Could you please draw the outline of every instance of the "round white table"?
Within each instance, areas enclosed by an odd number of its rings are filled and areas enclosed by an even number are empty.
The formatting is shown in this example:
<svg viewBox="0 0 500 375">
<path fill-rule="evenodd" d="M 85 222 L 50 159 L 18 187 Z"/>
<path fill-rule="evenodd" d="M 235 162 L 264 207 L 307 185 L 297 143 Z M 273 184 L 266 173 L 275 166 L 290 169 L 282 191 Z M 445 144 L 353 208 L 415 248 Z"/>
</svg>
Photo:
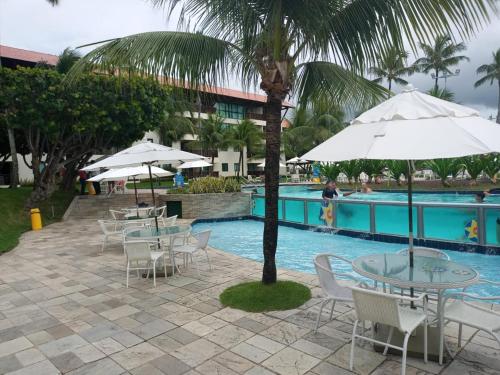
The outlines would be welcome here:
<svg viewBox="0 0 500 375">
<path fill-rule="evenodd" d="M 414 256 L 414 267 L 409 266 L 409 255 L 389 254 L 374 254 L 360 257 L 355 259 L 352 264 L 352 267 L 355 272 L 367 278 L 401 288 L 407 289 L 412 288 L 424 290 L 436 290 L 438 299 L 436 315 L 438 321 L 439 335 L 442 336 L 443 332 L 444 324 L 442 316 L 442 298 L 445 290 L 461 288 L 474 284 L 479 281 L 479 273 L 471 267 L 451 261 L 437 258 L 418 256 Z M 439 353 L 439 363 L 442 364 L 443 358 L 443 346 L 440 342 Z"/>
</svg>

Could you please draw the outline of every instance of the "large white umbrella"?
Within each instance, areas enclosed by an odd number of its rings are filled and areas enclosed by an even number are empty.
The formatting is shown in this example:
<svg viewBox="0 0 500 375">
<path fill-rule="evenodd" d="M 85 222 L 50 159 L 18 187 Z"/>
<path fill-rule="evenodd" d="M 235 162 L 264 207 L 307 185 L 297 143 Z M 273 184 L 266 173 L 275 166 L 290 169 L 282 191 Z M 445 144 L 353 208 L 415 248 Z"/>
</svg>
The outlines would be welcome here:
<svg viewBox="0 0 500 375">
<path fill-rule="evenodd" d="M 132 177 L 136 179 L 142 179 L 149 178 L 149 170 L 148 166 L 140 166 L 136 167 L 128 167 L 115 169 L 111 169 L 107 171 L 90 178 L 88 181 L 114 181 L 119 180 L 125 178 Z M 160 177 L 173 176 L 174 173 L 155 166 L 151 166 L 152 175 L 156 177 Z"/>
<path fill-rule="evenodd" d="M 187 152 L 151 142 L 144 142 L 130 147 L 102 160 L 83 168 L 83 170 L 97 170 L 101 168 L 111 168 L 131 166 L 147 165 L 150 181 L 150 185 L 155 215 L 155 221 L 156 227 L 158 230 L 158 224 L 156 214 L 156 206 L 153 183 L 152 179 L 151 164 L 159 162 L 162 163 L 168 163 L 180 161 L 203 160 L 203 156 Z"/>
<path fill-rule="evenodd" d="M 265 162 L 258 164 L 257 167 L 265 168 Z M 280 162 L 279 161 L 279 166 L 282 167 L 286 167 L 286 165 L 285 165 Z"/>
<path fill-rule="evenodd" d="M 488 153 L 500 152 L 500 126 L 479 116 L 479 112 L 470 108 L 443 100 L 421 93 L 409 86 L 406 90 L 364 113 L 352 121 L 351 125 L 305 154 L 300 158 L 313 161 L 330 162 L 358 159 L 407 160 L 410 172 L 408 177 L 409 239 L 410 268 L 413 266 L 413 232 L 411 161 L 439 158 L 449 158 Z"/>
<path fill-rule="evenodd" d="M 177 167 L 177 169 L 181 169 L 200 168 L 212 166 L 212 164 L 204 160 L 197 160 L 195 161 L 189 161 L 184 163 Z"/>
<path fill-rule="evenodd" d="M 307 160 L 302 159 L 296 156 L 296 157 L 290 159 L 286 161 L 286 164 L 306 164 L 310 162 Z"/>
</svg>

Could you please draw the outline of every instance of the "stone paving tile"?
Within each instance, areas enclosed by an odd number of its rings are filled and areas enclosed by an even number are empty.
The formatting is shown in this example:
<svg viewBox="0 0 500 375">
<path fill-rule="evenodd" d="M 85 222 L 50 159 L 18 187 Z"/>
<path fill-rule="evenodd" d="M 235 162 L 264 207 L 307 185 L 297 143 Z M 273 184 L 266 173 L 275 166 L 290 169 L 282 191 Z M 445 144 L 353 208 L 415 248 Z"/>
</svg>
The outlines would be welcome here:
<svg viewBox="0 0 500 375">
<path fill-rule="evenodd" d="M 263 362 L 264 366 L 281 375 L 302 375 L 318 364 L 320 360 L 316 358 L 290 347 L 287 347 Z"/>
<path fill-rule="evenodd" d="M 112 355 L 110 357 L 122 367 L 129 370 L 144 364 L 152 360 L 162 356 L 164 353 L 156 347 L 148 343 L 142 343 Z"/>
<path fill-rule="evenodd" d="M 28 232 L 23 235 L 16 250 L 2 255 L 0 265 L 0 373 L 9 372 L 19 375 L 42 375 L 59 373 L 57 366 L 71 375 L 97 374 L 174 375 L 246 374 L 251 375 L 288 374 L 348 374 L 349 344 L 355 315 L 350 306 L 336 303 L 333 320 L 329 321 L 329 309 L 324 309 L 318 334 L 313 332 L 321 295 L 316 276 L 288 270 L 278 270 L 279 277 L 305 283 L 311 287 L 313 298 L 298 309 L 261 314 L 245 312 L 222 306 L 218 298 L 223 289 L 240 282 L 259 279 L 261 271 L 261 264 L 210 248 L 214 272 L 203 267 L 199 277 L 194 269 L 159 282 L 157 288 L 146 280 L 134 281 L 129 289 L 124 286 L 123 252 L 119 243 L 111 243 L 104 255 L 99 251 L 101 238 L 96 220 L 82 219 L 53 224 L 38 232 Z M 420 359 L 408 358 L 407 374 L 500 374 L 500 348 L 487 334 L 464 327 L 462 348 L 457 347 L 458 326 L 450 323 L 445 329 L 446 339 L 456 357 L 443 367 L 433 362 L 425 364 Z M 356 346 L 355 369 L 360 374 L 399 374 L 401 359 L 397 356 L 384 357 L 373 351 L 369 345 Z"/>
</svg>

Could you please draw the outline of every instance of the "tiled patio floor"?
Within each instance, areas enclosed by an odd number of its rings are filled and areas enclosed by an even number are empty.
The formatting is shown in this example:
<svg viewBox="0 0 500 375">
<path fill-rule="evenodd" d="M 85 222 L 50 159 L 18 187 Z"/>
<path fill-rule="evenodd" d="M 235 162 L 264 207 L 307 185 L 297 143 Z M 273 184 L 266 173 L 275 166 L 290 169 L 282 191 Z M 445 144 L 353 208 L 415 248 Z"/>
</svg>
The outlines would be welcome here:
<svg viewBox="0 0 500 375">
<path fill-rule="evenodd" d="M 296 310 L 263 314 L 253 314 L 222 307 L 218 300 L 219 293 L 230 285 L 243 281 L 260 278 L 261 267 L 258 263 L 215 250 L 209 251 L 214 265 L 213 272 L 203 271 L 199 277 L 195 271 L 167 279 L 159 279 L 158 288 L 152 288 L 152 281 L 132 277 L 131 288 L 125 289 L 124 258 L 120 244 L 110 246 L 103 255 L 99 253 L 101 237 L 95 220 L 71 220 L 46 227 L 40 232 L 27 232 L 15 250 L 0 257 L 0 373 L 41 375 L 62 373 L 77 374 L 212 374 L 246 374 L 250 375 L 281 374 L 347 374 L 350 336 L 353 318 L 352 310 L 337 304 L 333 320 L 327 323 L 327 313 L 323 318 L 323 324 L 317 335 L 312 332 L 318 308 L 316 298 Z M 465 328 L 466 341 L 454 360 L 443 367 L 431 362 L 426 365 L 420 360 L 409 359 L 408 374 L 500 374 L 500 350 L 493 340 Z M 357 350 L 355 370 L 363 374 L 399 374 L 400 368 L 398 357 L 384 357 L 366 346 Z M 317 298 L 319 292 L 314 275 L 281 270 L 279 278 L 300 281 L 309 285 Z M 456 349 L 456 327 L 450 326 L 447 330 L 449 344 Z"/>
</svg>

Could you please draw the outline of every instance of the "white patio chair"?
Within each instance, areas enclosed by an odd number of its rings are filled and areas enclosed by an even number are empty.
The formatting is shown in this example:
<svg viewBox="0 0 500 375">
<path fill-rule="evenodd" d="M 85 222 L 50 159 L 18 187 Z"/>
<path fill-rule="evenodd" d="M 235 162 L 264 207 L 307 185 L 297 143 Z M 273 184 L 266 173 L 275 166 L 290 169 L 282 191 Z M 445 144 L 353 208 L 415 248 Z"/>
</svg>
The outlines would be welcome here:
<svg viewBox="0 0 500 375">
<path fill-rule="evenodd" d="M 431 248 L 423 247 L 413 247 L 413 252 L 415 256 L 423 256 L 427 257 L 438 258 L 446 260 L 450 260 L 450 259 L 449 255 L 444 252 L 440 250 Z M 397 252 L 397 254 L 404 255 L 408 255 L 408 247 Z"/>
<path fill-rule="evenodd" d="M 446 323 L 450 322 L 455 322 L 459 324 L 458 341 L 458 347 L 461 347 L 462 327 L 464 325 L 483 331 L 491 335 L 498 342 L 500 350 L 500 311 L 496 311 L 464 300 L 465 297 L 477 301 L 500 301 L 500 295 L 496 296 L 484 296 L 484 297 L 466 292 L 467 288 L 464 288 L 462 292 L 452 293 L 446 295 L 442 303 L 443 308 L 442 315 Z M 481 280 L 472 286 L 480 284 L 487 284 L 500 286 L 500 283 L 487 280 Z M 441 338 L 441 348 L 444 344 L 444 329 Z M 448 303 L 451 299 L 455 300 Z"/>
<path fill-rule="evenodd" d="M 424 323 L 424 362 L 427 363 L 427 296 L 423 294 L 416 298 L 388 294 L 373 290 L 357 286 L 352 288 L 352 294 L 357 318 L 353 327 L 350 357 L 350 370 L 353 371 L 355 342 L 357 338 L 359 339 L 385 346 L 383 354 L 386 355 L 389 348 L 397 349 L 402 351 L 402 365 L 401 374 L 404 375 L 406 370 L 407 345 L 411 334 L 420 324 Z M 357 334 L 357 327 L 359 322 L 371 321 L 372 327 L 376 323 L 384 324 L 390 327 L 387 342 L 383 342 L 367 336 Z M 395 328 L 404 334 L 403 346 L 400 347 L 390 344 Z M 423 302 L 423 311 L 400 306 L 400 301 L 409 302 Z"/>
<path fill-rule="evenodd" d="M 182 246 L 176 246 L 175 243 L 172 246 L 172 252 L 175 259 L 175 255 L 179 254 L 183 255 L 184 267 L 187 268 L 188 258 L 190 258 L 191 262 L 195 263 L 198 275 L 199 275 L 199 266 L 198 262 L 196 258 L 197 253 L 204 252 L 210 269 L 211 271 L 212 269 L 207 249 L 209 238 L 210 238 L 211 230 L 206 230 L 192 235 L 196 242 L 194 243 L 189 243 L 189 237 L 187 237 L 187 241 Z"/>
<path fill-rule="evenodd" d="M 291 182 L 294 183 L 300 183 L 301 179 L 300 180 L 300 175 L 298 174 L 292 174 L 291 177 Z"/>
<path fill-rule="evenodd" d="M 154 208 L 152 207 L 140 207 L 136 208 L 128 208 L 123 210 L 126 211 L 126 217 L 132 217 L 147 218 L 151 216 Z"/>
<path fill-rule="evenodd" d="M 98 220 L 98 222 L 102 231 L 103 235 L 103 241 L 101 247 L 101 252 L 104 252 L 104 250 L 106 246 L 109 239 L 109 238 L 113 237 L 120 238 L 122 235 L 122 230 L 116 227 L 116 221 L 114 220 Z"/>
<path fill-rule="evenodd" d="M 163 257 L 163 263 L 165 278 L 167 274 L 165 252 L 163 251 L 151 251 L 151 243 L 146 241 L 139 241 L 135 242 L 124 242 L 124 251 L 127 259 L 126 272 L 127 272 L 126 279 L 126 286 L 128 289 L 129 279 L 129 274 L 131 270 L 136 270 L 139 278 L 139 270 L 147 270 L 147 278 L 149 278 L 149 271 L 153 270 L 153 279 L 154 287 L 156 287 L 156 264 L 159 259 Z"/>
<path fill-rule="evenodd" d="M 321 317 L 322 311 L 325 305 L 331 301 L 332 305 L 330 315 L 330 321 L 332 318 L 334 309 L 336 302 L 353 302 L 352 293 L 349 287 L 340 285 L 337 280 L 336 276 L 346 277 L 356 282 L 360 281 L 352 275 L 345 273 L 341 273 L 333 272 L 330 260 L 330 258 L 334 258 L 351 265 L 351 261 L 343 257 L 332 254 L 325 253 L 323 254 L 319 254 L 315 257 L 314 262 L 315 267 L 321 288 L 324 295 L 318 315 L 314 332 L 316 333 L 318 329 Z"/>
<path fill-rule="evenodd" d="M 153 209 L 152 212 L 153 215 L 156 214 L 157 218 L 162 221 L 165 217 L 166 205 L 160 207 L 156 207 L 156 209 Z"/>
<path fill-rule="evenodd" d="M 113 220 L 124 220 L 125 218 L 126 212 L 125 212 L 121 210 L 116 210 L 110 209 L 109 211 L 111 216 Z"/>
<path fill-rule="evenodd" d="M 176 222 L 178 216 L 176 215 L 168 217 L 162 217 L 161 223 L 163 227 L 175 226 Z"/>
</svg>

